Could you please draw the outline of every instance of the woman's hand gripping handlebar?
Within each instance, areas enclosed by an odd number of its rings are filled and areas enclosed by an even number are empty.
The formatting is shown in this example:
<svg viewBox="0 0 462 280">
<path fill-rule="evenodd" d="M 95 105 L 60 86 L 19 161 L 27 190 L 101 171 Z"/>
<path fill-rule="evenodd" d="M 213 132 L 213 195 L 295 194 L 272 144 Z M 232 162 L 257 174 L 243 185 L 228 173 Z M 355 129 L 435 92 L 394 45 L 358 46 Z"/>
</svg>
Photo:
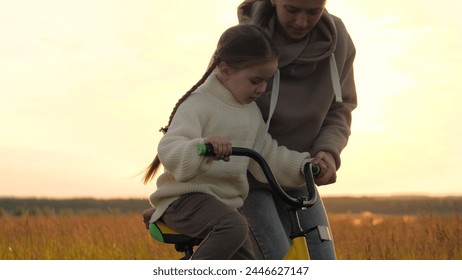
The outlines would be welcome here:
<svg viewBox="0 0 462 280">
<path fill-rule="evenodd" d="M 308 193 L 308 197 L 300 197 L 296 198 L 289 196 L 279 184 L 266 160 L 257 152 L 251 149 L 239 147 L 233 147 L 232 149 L 231 156 L 245 156 L 251 158 L 256 161 L 261 168 L 266 178 L 276 194 L 280 196 L 285 202 L 293 207 L 300 208 L 308 208 L 314 205 L 317 199 L 317 193 L 315 189 L 314 177 L 320 173 L 321 168 L 317 165 L 313 166 L 309 161 L 304 167 L 304 172 Z M 197 153 L 202 156 L 215 156 L 212 145 L 208 144 L 200 144 L 197 149 Z"/>
</svg>

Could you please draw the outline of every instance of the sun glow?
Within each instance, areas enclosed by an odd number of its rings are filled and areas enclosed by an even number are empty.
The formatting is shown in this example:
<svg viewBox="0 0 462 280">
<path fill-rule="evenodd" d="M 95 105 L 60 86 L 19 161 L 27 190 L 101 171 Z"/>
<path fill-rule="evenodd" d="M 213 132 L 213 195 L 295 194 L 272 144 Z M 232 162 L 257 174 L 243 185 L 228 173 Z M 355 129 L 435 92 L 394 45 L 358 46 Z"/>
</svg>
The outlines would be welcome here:
<svg viewBox="0 0 462 280">
<path fill-rule="evenodd" d="M 237 23 L 236 8 L 241 1 L 205 1 L 199 6 L 193 1 L 177 1 L 173 10 L 171 2 L 155 2 L 142 0 L 134 2 L 93 1 L 87 0 L 76 2 L 46 0 L 42 1 L 3 1 L 0 5 L 0 62 L 0 136 L 0 196 L 77 197 L 144 197 L 152 193 L 154 183 L 144 188 L 138 175 L 153 159 L 160 136 L 158 129 L 165 125 L 173 105 L 203 74 L 220 34 L 228 27 Z M 355 111 L 350 142 L 342 155 L 342 164 L 336 185 L 320 188 L 325 195 L 375 195 L 420 193 L 438 195 L 461 193 L 462 177 L 459 173 L 462 137 L 461 112 L 455 107 L 461 103 L 460 66 L 462 62 L 462 25 L 456 13 L 462 9 L 460 1 L 446 0 L 436 6 L 427 1 L 393 1 L 370 3 L 358 0 L 347 1 L 329 0 L 327 6 L 329 11 L 343 19 L 357 47 L 355 67 L 359 106 Z"/>
</svg>

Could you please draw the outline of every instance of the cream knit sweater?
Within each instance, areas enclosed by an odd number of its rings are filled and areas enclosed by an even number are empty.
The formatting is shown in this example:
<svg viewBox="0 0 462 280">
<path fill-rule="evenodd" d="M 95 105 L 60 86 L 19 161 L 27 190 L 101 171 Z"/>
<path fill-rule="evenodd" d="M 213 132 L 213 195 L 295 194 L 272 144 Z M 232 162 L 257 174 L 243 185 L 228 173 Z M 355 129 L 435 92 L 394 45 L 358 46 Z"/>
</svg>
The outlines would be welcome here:
<svg viewBox="0 0 462 280">
<path fill-rule="evenodd" d="M 180 105 L 173 119 L 168 131 L 161 140 L 158 146 L 158 154 L 161 162 L 164 167 L 164 173 L 157 179 L 157 189 L 150 197 L 151 204 L 156 207 L 156 211 L 151 218 L 151 222 L 157 220 L 169 205 L 181 195 L 195 192 L 206 193 L 216 197 L 226 204 L 233 208 L 241 207 L 248 193 L 247 169 L 259 180 L 266 183 L 265 177 L 255 162 L 246 157 L 231 157 L 230 162 L 218 161 L 197 154 L 197 146 L 202 143 L 207 136 L 221 136 L 230 140 L 233 146 L 240 147 L 253 148 L 261 130 L 266 129 L 261 113 L 255 102 L 243 105 L 238 103 L 233 96 L 218 80 L 213 73 L 195 92 Z M 304 183 L 303 167 L 310 159 L 310 154 L 295 152 L 277 144 L 270 135 L 266 134 L 261 152 L 262 156 L 267 160 L 279 182 L 285 186 L 301 187 Z"/>
</svg>

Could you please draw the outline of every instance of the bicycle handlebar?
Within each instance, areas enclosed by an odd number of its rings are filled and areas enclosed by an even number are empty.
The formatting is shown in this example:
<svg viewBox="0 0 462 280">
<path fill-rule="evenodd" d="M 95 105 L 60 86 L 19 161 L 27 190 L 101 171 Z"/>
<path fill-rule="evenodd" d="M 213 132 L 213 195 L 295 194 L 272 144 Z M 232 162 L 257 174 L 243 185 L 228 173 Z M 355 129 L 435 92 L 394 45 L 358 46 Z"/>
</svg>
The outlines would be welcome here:
<svg viewBox="0 0 462 280">
<path fill-rule="evenodd" d="M 312 166 L 310 162 L 304 166 L 304 173 L 309 197 L 302 197 L 294 198 L 287 194 L 278 182 L 265 159 L 257 152 L 251 149 L 239 147 L 233 147 L 230 155 L 237 156 L 245 156 L 254 159 L 261 168 L 270 185 L 276 193 L 278 195 L 288 204 L 297 208 L 308 208 L 314 205 L 317 199 L 317 194 L 314 183 L 313 174 L 319 175 L 320 169 L 319 165 Z M 200 144 L 197 149 L 198 154 L 204 156 L 213 156 L 215 155 L 212 144 Z"/>
</svg>

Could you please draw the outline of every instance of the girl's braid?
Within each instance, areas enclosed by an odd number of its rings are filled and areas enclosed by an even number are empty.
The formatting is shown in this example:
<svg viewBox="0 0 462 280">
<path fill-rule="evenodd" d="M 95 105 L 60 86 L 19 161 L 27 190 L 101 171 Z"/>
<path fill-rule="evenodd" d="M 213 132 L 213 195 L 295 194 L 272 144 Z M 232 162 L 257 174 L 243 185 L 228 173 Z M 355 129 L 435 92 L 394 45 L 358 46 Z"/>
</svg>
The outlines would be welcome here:
<svg viewBox="0 0 462 280">
<path fill-rule="evenodd" d="M 164 133 L 165 134 L 168 130 L 169 127 L 178 108 L 198 87 L 204 83 L 207 78 L 208 78 L 215 68 L 219 63 L 220 59 L 216 58 L 215 57 L 213 61 L 210 65 L 207 70 L 199 81 L 188 91 L 178 100 L 172 112 L 171 112 L 167 126 L 161 128 L 159 131 Z"/>
<path fill-rule="evenodd" d="M 161 132 L 166 133 L 179 106 L 196 90 L 199 86 L 203 84 L 213 71 L 219 63 L 220 59 L 215 57 L 207 70 L 199 81 L 188 91 L 179 99 L 174 108 L 169 118 L 168 125 L 160 129 Z M 153 179 L 161 163 L 158 154 L 156 156 L 149 166 L 147 168 L 143 180 L 144 184 L 146 184 Z"/>
</svg>

